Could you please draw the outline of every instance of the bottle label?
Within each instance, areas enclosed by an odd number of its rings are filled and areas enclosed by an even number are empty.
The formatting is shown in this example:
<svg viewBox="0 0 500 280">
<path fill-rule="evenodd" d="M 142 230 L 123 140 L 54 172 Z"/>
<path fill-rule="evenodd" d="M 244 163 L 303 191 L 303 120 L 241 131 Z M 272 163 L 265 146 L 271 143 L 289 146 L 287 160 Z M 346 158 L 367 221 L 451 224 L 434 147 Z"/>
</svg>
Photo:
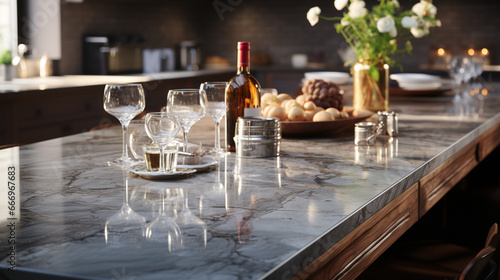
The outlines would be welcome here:
<svg viewBox="0 0 500 280">
<path fill-rule="evenodd" d="M 261 108 L 259 107 L 257 108 L 244 108 L 244 117 L 260 117 L 261 115 Z"/>
</svg>

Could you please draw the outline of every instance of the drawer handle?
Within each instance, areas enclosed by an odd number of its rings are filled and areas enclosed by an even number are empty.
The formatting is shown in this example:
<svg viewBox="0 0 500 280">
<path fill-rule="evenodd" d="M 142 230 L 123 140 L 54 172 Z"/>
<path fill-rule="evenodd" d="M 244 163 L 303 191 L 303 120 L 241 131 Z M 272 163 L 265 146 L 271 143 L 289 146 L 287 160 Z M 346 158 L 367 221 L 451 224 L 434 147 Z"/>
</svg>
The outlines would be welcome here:
<svg viewBox="0 0 500 280">
<path fill-rule="evenodd" d="M 341 279 L 352 269 L 353 269 L 360 260 L 374 251 L 383 244 L 383 242 L 387 240 L 394 232 L 403 226 L 410 221 L 410 213 L 407 212 L 404 216 L 400 218 L 394 223 L 382 234 L 368 246 L 362 251 L 352 260 L 334 277 L 331 279 Z"/>
</svg>

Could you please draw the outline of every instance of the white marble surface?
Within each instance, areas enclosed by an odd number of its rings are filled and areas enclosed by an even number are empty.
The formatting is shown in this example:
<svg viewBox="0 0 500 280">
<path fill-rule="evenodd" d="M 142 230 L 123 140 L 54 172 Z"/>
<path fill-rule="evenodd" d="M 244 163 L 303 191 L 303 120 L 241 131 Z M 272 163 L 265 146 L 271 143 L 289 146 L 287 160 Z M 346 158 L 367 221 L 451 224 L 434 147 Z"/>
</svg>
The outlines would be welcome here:
<svg viewBox="0 0 500 280">
<path fill-rule="evenodd" d="M 42 90 L 64 88 L 70 88 L 86 86 L 101 85 L 112 83 L 143 83 L 152 81 L 172 79 L 187 78 L 203 75 L 222 73 L 228 72 L 230 73 L 234 71 L 233 69 L 224 69 L 220 70 L 181 71 L 177 71 L 145 74 L 121 75 L 73 75 L 57 76 L 41 77 L 25 78 L 23 79 L 19 78 L 8 81 L 0 82 L 0 94 L 14 93 L 23 91 Z"/>
<path fill-rule="evenodd" d="M 391 108 L 399 112 L 400 135 L 389 144 L 369 147 L 354 147 L 352 131 L 322 138 L 298 139 L 283 139 L 281 143 L 282 154 L 279 158 L 241 159 L 232 154 L 219 158 L 220 164 L 212 170 L 171 181 L 149 181 L 127 174 L 129 204 L 133 211 L 144 218 L 144 224 L 129 228 L 129 232 L 149 225 L 157 216 L 162 194 L 165 198 L 166 214 L 174 219 L 182 209 L 182 200 L 187 194 L 190 212 L 200 218 L 206 228 L 206 242 L 196 243 L 185 239 L 183 250 L 170 252 L 168 244 L 154 242 L 147 239 L 127 245 L 111 246 L 106 244 L 105 227 L 107 220 L 120 210 L 124 200 L 125 186 L 121 170 L 105 164 L 119 156 L 121 141 L 119 128 L 90 132 L 0 151 L 3 159 L 0 173 L 5 172 L 10 165 L 15 165 L 20 175 L 19 216 L 16 232 L 16 275 L 31 275 L 26 279 L 43 279 L 28 273 L 48 274 L 47 279 L 178 279 L 287 279 L 309 264 L 331 246 L 441 163 L 500 121 L 500 95 L 492 92 L 487 97 L 485 113 L 475 118 L 458 118 L 453 111 L 452 96 L 400 98 L 391 101 Z M 189 142 L 211 146 L 213 142 L 213 122 L 206 117 L 192 129 Z M 0 237 L 1 269 L 9 268 L 4 252 L 10 251 L 6 243 L 8 239 L 6 204 L 0 204 L 1 222 Z M 3 194 L 0 201 L 7 200 Z"/>
</svg>

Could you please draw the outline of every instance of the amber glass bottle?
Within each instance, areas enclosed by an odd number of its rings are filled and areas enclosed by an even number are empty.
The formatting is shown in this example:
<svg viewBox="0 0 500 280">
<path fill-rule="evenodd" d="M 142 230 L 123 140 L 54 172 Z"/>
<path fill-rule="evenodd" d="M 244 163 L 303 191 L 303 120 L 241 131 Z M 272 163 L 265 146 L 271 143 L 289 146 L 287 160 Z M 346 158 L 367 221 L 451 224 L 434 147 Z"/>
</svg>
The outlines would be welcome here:
<svg viewBox="0 0 500 280">
<path fill-rule="evenodd" d="M 235 151 L 235 144 L 234 139 L 236 122 L 239 116 L 252 116 L 256 117 L 260 116 L 260 94 L 261 88 L 259 83 L 250 73 L 250 42 L 238 42 L 237 73 L 229 82 L 226 87 L 226 147 L 230 153 Z"/>
</svg>

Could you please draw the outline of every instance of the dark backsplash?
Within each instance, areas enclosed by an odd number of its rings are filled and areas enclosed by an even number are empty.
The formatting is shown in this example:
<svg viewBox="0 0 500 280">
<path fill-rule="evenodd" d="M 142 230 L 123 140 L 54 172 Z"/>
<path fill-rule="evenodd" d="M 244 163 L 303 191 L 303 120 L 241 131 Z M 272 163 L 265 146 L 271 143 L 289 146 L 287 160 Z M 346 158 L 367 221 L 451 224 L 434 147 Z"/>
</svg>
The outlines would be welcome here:
<svg viewBox="0 0 500 280">
<path fill-rule="evenodd" d="M 61 74 L 82 74 L 82 36 L 88 34 L 106 35 L 111 34 L 140 34 L 144 39 L 144 48 L 174 47 L 176 43 L 185 40 L 195 40 L 202 43 L 205 56 L 217 55 L 228 59 L 234 65 L 236 56 L 236 42 L 244 40 L 252 42 L 252 53 L 260 52 L 268 54 L 272 59 L 274 65 L 289 65 L 291 55 L 295 53 L 313 53 L 322 55 L 331 68 L 341 70 L 346 69 L 336 50 L 348 47 L 343 38 L 334 31 L 333 22 L 321 21 L 314 27 L 310 27 L 305 15 L 311 6 L 320 6 L 324 14 L 336 16 L 342 15 L 333 7 L 333 0 L 210 0 L 206 1 L 196 0 L 173 1 L 155 0 L 86 0 L 81 3 L 63 3 L 61 9 L 62 41 L 62 56 L 59 69 Z M 459 53 L 471 47 L 477 49 L 485 47 L 491 51 L 491 64 L 500 64 L 500 38 L 498 28 L 500 24 L 500 2 L 496 0 L 467 1 L 463 0 L 435 0 L 434 4 L 438 7 L 438 17 L 442 22 L 442 27 L 433 29 L 430 36 L 412 41 L 414 49 L 412 56 L 406 55 L 402 61 L 405 71 L 419 70 L 421 65 L 430 63 L 429 53 L 441 47 L 454 53 Z M 409 9 L 418 1 L 412 0 L 398 0 L 403 9 Z M 368 7 L 377 1 L 367 0 Z"/>
</svg>

